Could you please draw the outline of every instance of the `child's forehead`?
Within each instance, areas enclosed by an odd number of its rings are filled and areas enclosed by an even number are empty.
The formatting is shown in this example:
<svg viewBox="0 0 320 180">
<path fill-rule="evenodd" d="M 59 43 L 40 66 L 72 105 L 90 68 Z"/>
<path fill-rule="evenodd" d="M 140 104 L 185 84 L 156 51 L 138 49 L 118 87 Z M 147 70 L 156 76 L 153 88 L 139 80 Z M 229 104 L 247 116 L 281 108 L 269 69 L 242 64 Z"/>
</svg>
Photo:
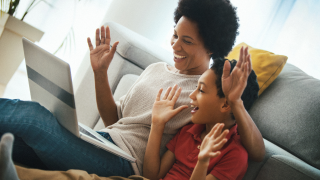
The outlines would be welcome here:
<svg viewBox="0 0 320 180">
<path fill-rule="evenodd" d="M 209 69 L 203 73 L 200 77 L 198 81 L 198 84 L 200 84 L 204 83 L 206 87 L 207 86 L 214 87 L 216 86 L 215 80 L 216 82 L 216 75 L 213 70 Z"/>
</svg>

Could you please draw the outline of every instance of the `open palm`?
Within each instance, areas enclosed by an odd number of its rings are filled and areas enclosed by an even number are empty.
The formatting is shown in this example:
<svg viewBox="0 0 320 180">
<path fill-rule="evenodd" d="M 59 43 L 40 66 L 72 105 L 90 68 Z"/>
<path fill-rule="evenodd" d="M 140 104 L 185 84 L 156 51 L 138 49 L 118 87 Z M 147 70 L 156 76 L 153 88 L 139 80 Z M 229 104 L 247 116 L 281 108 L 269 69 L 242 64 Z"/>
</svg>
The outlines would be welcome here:
<svg viewBox="0 0 320 180">
<path fill-rule="evenodd" d="M 198 157 L 199 160 L 205 162 L 207 162 L 212 158 L 216 157 L 220 155 L 220 151 L 219 151 L 224 145 L 227 141 L 226 137 L 229 132 L 229 130 L 225 130 L 222 132 L 224 125 L 223 123 L 217 123 L 205 137 L 202 142 L 200 147 L 200 151 Z"/>
<path fill-rule="evenodd" d="M 96 48 L 94 48 L 91 42 L 90 38 L 87 38 L 88 44 L 90 51 L 90 56 L 91 64 L 93 71 L 106 71 L 108 68 L 113 58 L 117 46 L 119 42 L 115 42 L 110 50 L 110 42 L 111 40 L 110 35 L 110 31 L 108 25 L 105 29 L 103 25 L 101 28 L 101 39 L 100 36 L 100 30 L 96 28 Z"/>
<path fill-rule="evenodd" d="M 180 87 L 177 91 L 177 85 L 173 86 L 173 90 L 170 86 L 161 100 L 160 101 L 161 92 L 162 94 L 162 89 L 160 89 L 155 100 L 152 111 L 152 123 L 155 124 L 160 124 L 164 125 L 165 124 L 172 118 L 181 111 L 189 106 L 185 105 L 181 106 L 175 109 L 174 110 L 174 106 L 181 92 L 181 88 Z"/>
<path fill-rule="evenodd" d="M 229 101 L 235 101 L 240 99 L 243 92 L 247 84 L 247 80 L 252 70 L 250 56 L 248 52 L 248 47 L 244 48 L 242 47 L 240 50 L 240 55 L 239 60 L 234 68 L 230 74 L 231 64 L 227 61 L 225 62 L 224 67 L 222 78 L 222 89 L 226 97 Z"/>
</svg>

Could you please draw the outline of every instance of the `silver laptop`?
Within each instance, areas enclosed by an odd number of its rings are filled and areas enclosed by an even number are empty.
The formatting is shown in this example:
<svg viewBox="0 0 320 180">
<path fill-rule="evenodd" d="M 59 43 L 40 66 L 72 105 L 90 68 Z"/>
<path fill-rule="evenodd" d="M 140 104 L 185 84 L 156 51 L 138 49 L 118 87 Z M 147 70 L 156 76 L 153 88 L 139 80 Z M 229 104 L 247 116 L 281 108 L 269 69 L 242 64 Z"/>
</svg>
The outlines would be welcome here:
<svg viewBox="0 0 320 180">
<path fill-rule="evenodd" d="M 112 143 L 90 128 L 78 122 L 74 97 L 71 74 L 70 68 L 69 64 L 41 48 L 25 38 L 22 39 L 28 77 L 30 92 L 32 101 L 38 102 L 49 110 L 56 118 L 60 124 L 76 136 L 92 144 L 132 162 L 136 162 L 136 159 Z"/>
</svg>

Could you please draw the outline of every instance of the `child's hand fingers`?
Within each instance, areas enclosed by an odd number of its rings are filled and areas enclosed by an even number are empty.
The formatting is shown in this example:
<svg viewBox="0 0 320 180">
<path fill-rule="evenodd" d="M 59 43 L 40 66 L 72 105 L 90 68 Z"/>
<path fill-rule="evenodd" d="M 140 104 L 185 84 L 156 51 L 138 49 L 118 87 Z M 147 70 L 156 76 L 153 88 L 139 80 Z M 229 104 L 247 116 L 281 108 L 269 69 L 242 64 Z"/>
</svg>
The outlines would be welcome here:
<svg viewBox="0 0 320 180">
<path fill-rule="evenodd" d="M 229 130 L 227 129 L 223 131 L 223 132 L 218 135 L 219 136 L 215 138 L 216 142 L 218 142 L 222 140 L 226 137 L 229 132 Z"/>
<path fill-rule="evenodd" d="M 222 130 L 224 126 L 223 122 L 222 124 L 221 122 L 220 124 L 214 133 L 212 137 L 215 139 L 218 138 L 221 134 Z"/>
<path fill-rule="evenodd" d="M 213 136 L 213 135 L 215 131 L 220 125 L 220 123 L 216 123 L 215 125 L 207 135 L 208 136 L 210 137 Z"/>
<path fill-rule="evenodd" d="M 223 139 L 216 144 L 215 144 L 213 148 L 216 150 L 214 151 L 220 150 L 224 145 L 227 141 L 227 139 L 225 138 Z"/>
<path fill-rule="evenodd" d="M 172 100 L 172 99 L 175 94 L 177 89 L 177 85 L 174 85 L 173 88 L 168 97 L 168 100 Z"/>
<path fill-rule="evenodd" d="M 224 64 L 223 70 L 222 79 L 224 79 L 230 76 L 230 72 L 231 66 L 228 60 L 226 60 Z"/>
<path fill-rule="evenodd" d="M 172 100 L 175 104 L 180 95 L 182 90 L 180 86 L 177 91 L 174 95 L 172 99 Z"/>
<path fill-rule="evenodd" d="M 163 89 L 161 87 L 156 97 L 156 101 L 159 101 L 160 99 L 160 97 L 162 93 Z"/>
<path fill-rule="evenodd" d="M 243 51 L 244 47 L 242 46 L 240 50 L 240 53 L 238 63 L 235 65 L 239 68 L 241 68 L 241 64 L 243 60 Z"/>
<path fill-rule="evenodd" d="M 168 89 L 167 89 L 165 94 L 162 99 L 162 100 L 166 100 L 172 88 L 173 87 L 168 87 Z"/>
<path fill-rule="evenodd" d="M 183 105 L 179 107 L 175 109 L 174 108 L 174 113 L 175 115 L 182 111 L 182 110 L 187 108 L 190 106 L 187 105 Z"/>
<path fill-rule="evenodd" d="M 250 74 L 252 70 L 252 66 L 251 55 L 249 53 L 248 57 L 248 61 L 249 65 L 248 64 L 249 68 L 249 74 Z"/>
<path fill-rule="evenodd" d="M 209 157 L 212 158 L 219 156 L 221 153 L 220 151 L 215 151 L 217 152 L 211 152 L 209 153 Z"/>
</svg>

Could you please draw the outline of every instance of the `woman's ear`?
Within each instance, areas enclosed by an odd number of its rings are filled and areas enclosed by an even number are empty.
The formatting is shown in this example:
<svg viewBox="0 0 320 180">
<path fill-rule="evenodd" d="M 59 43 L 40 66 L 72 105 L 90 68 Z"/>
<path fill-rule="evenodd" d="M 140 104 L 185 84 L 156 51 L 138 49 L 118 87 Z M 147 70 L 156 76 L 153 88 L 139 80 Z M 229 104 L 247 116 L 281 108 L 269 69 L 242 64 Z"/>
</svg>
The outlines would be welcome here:
<svg viewBox="0 0 320 180">
<path fill-rule="evenodd" d="M 223 104 L 221 106 L 221 112 L 224 113 L 230 111 L 231 111 L 231 107 L 228 103 L 226 98 L 224 98 Z"/>
</svg>

